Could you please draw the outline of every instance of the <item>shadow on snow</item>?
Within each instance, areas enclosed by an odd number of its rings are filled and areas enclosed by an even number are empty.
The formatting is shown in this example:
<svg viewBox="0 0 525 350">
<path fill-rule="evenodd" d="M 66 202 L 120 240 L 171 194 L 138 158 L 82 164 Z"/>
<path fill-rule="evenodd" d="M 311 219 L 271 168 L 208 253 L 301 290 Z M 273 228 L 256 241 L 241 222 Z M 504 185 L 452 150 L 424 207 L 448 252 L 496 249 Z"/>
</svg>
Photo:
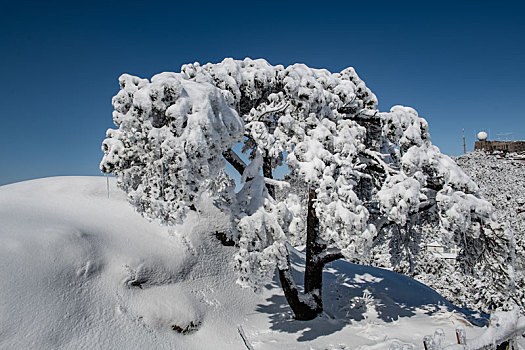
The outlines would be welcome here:
<svg viewBox="0 0 525 350">
<path fill-rule="evenodd" d="M 372 316 L 387 323 L 395 321 L 403 317 L 411 317 L 416 315 L 416 309 L 430 316 L 440 311 L 456 311 L 462 314 L 475 324 L 482 325 L 486 323 L 486 315 L 480 316 L 469 310 L 460 309 L 449 302 L 432 289 L 406 276 L 390 271 L 373 267 L 354 264 L 341 260 L 326 265 L 323 274 L 323 297 L 324 313 L 312 321 L 298 321 L 293 319 L 293 314 L 284 296 L 275 294 L 268 298 L 265 304 L 257 305 L 257 311 L 268 314 L 270 319 L 271 329 L 277 331 L 298 334 L 297 341 L 308 341 L 337 332 L 347 325 L 364 320 Z M 290 255 L 295 279 L 301 292 L 303 287 L 304 265 L 304 254 L 291 250 Z M 277 275 L 267 289 L 280 289 Z"/>
</svg>

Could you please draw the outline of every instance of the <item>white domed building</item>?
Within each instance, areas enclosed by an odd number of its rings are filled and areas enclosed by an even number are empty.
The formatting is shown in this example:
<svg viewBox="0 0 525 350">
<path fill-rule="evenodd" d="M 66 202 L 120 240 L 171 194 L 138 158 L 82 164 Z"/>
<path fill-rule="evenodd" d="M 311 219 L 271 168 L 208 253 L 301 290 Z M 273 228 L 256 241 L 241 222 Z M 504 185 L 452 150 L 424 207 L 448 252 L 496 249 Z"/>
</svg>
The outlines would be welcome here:
<svg viewBox="0 0 525 350">
<path fill-rule="evenodd" d="M 487 141 L 488 135 L 486 132 L 482 131 L 477 134 L 478 141 L 475 142 L 474 150 L 482 150 L 486 152 L 492 153 L 496 152 L 509 153 L 525 153 L 525 141 Z"/>
</svg>

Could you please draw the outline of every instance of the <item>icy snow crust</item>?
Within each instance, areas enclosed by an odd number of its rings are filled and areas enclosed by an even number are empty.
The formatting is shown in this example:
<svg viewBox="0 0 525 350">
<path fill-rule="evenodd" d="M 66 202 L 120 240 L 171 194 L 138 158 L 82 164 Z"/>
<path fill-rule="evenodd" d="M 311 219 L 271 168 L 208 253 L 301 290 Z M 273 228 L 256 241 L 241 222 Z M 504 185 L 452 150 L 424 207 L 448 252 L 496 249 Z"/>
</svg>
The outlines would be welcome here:
<svg viewBox="0 0 525 350">
<path fill-rule="evenodd" d="M 109 200 L 106 191 L 106 179 L 99 177 L 63 177 L 36 180 L 0 187 L 0 320 L 0 349 L 246 349 L 236 328 L 241 325 L 254 349 L 387 349 L 395 342 L 420 348 L 423 336 L 439 327 L 445 330 L 447 344 L 454 344 L 454 328 L 460 324 L 468 324 L 463 315 L 431 289 L 407 277 L 385 270 L 337 261 L 326 267 L 324 277 L 325 313 L 315 320 L 306 322 L 295 321 L 275 279 L 258 293 L 239 287 L 231 265 L 234 249 L 222 246 L 211 234 L 228 226 L 229 220 L 205 200 L 200 213 L 191 212 L 182 225 L 168 228 L 147 221 L 132 209 L 112 179 Z M 297 273 L 304 269 L 302 253 L 292 251 L 292 266 Z M 183 328 L 193 322 L 199 329 L 184 336 L 171 329 L 175 325 Z M 468 325 L 466 335 L 470 338 L 482 333 L 484 329 Z"/>
</svg>

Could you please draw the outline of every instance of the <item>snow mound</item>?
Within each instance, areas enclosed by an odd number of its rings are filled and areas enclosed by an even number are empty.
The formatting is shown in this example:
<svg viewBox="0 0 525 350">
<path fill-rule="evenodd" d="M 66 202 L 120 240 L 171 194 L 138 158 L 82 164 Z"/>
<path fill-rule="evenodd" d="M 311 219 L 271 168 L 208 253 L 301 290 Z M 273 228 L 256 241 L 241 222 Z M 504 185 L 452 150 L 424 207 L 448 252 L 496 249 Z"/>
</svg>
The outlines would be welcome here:
<svg viewBox="0 0 525 350">
<path fill-rule="evenodd" d="M 0 349 L 146 349 L 246 349 L 237 329 L 241 326 L 254 349 L 356 349 L 388 349 L 394 342 L 421 347 L 423 336 L 433 333 L 435 328 L 444 328 L 448 344 L 454 343 L 456 325 L 468 324 L 467 335 L 473 337 L 482 333 L 484 329 L 470 325 L 465 316 L 431 289 L 409 278 L 389 271 L 337 261 L 325 268 L 323 293 L 326 313 L 311 322 L 294 321 L 276 279 L 259 293 L 238 287 L 232 265 L 235 248 L 221 246 L 213 234 L 228 227 L 228 220 L 208 202 L 199 213 L 191 212 L 182 225 L 169 228 L 148 221 L 135 212 L 111 178 L 109 197 L 104 177 L 59 177 L 24 182 L 0 187 Z M 291 255 L 294 269 L 299 272 L 304 268 L 302 253 L 296 252 Z"/>
</svg>

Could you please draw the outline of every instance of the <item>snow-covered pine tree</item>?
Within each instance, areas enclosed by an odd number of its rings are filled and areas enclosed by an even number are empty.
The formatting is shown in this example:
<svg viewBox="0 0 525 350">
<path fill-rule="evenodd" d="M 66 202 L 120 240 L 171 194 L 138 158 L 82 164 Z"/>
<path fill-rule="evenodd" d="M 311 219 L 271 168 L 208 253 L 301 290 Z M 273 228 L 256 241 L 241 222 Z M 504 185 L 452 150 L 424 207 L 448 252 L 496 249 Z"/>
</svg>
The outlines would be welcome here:
<svg viewBox="0 0 525 350">
<path fill-rule="evenodd" d="M 237 245 L 236 263 L 240 285 L 257 287 L 272 277 L 276 268 L 286 297 L 297 319 L 312 319 L 322 311 L 322 271 L 326 263 L 342 258 L 361 263 L 374 263 L 376 259 L 369 254 L 379 242 L 389 242 L 394 265 L 417 266 L 418 254 L 417 243 L 421 241 L 421 224 L 432 224 L 444 241 L 455 241 L 461 248 L 457 273 L 483 279 L 481 283 L 494 286 L 496 296 L 482 295 L 480 300 L 501 302 L 511 293 L 513 284 L 512 255 L 514 250 L 512 235 L 492 220 L 490 205 L 476 195 L 477 187 L 449 157 L 443 155 L 431 144 L 426 121 L 411 108 L 396 106 L 386 113 L 377 111 L 377 99 L 351 67 L 336 73 L 297 64 L 286 67 L 269 65 L 265 60 L 241 60 L 225 59 L 222 63 L 201 65 L 197 63 L 182 66 L 180 73 L 161 73 L 149 81 L 126 75 L 120 77 L 121 90 L 113 99 L 114 110 L 113 119 L 119 130 L 108 130 L 103 146 L 102 172 L 117 174 L 119 186 L 127 192 L 131 202 L 144 216 L 170 224 L 180 221 L 188 209 L 197 207 L 200 194 L 213 188 L 232 215 L 232 229 L 227 238 Z M 287 186 L 286 181 L 272 179 L 275 168 L 285 161 L 290 169 L 289 180 L 304 185 L 308 198 L 305 209 L 292 186 L 286 199 L 276 196 L 276 186 Z M 290 246 L 306 244 L 306 260 L 304 293 L 300 293 L 292 276 L 289 255 Z M 234 195 L 231 179 L 222 171 L 226 160 L 242 175 L 243 190 Z M 241 141 L 250 161 L 247 165 L 232 149 L 233 143 Z"/>
</svg>

